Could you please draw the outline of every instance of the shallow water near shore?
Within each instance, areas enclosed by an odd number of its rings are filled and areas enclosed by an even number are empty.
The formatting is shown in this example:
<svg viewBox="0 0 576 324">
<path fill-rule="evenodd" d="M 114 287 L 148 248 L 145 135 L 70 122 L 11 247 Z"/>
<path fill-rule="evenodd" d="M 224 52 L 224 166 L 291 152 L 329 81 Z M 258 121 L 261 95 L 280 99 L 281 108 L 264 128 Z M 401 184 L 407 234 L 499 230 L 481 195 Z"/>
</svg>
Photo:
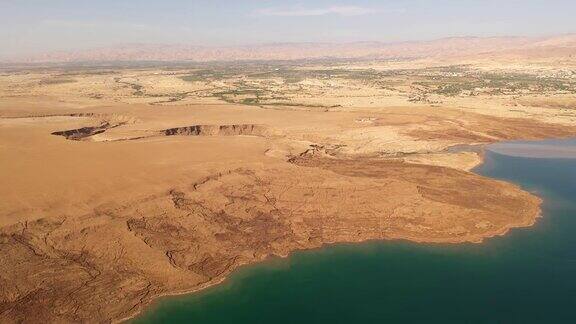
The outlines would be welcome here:
<svg viewBox="0 0 576 324">
<path fill-rule="evenodd" d="M 277 259 L 243 268 L 231 275 L 226 282 L 198 293 L 161 299 L 132 322 L 139 323 L 419 323 L 575 323 L 576 319 L 573 309 L 576 305 L 576 159 L 560 158 L 506 156 L 506 147 L 500 147 L 497 153 L 488 149 L 485 154 L 485 163 L 475 170 L 479 174 L 515 183 L 544 198 L 543 215 L 533 227 L 512 230 L 504 236 L 492 238 L 481 244 L 419 244 L 403 241 L 390 241 L 335 245 L 317 250 L 296 252 L 287 259 Z M 538 142 L 540 146 L 576 147 L 576 140 Z M 512 147 L 514 153 L 519 147 Z"/>
</svg>

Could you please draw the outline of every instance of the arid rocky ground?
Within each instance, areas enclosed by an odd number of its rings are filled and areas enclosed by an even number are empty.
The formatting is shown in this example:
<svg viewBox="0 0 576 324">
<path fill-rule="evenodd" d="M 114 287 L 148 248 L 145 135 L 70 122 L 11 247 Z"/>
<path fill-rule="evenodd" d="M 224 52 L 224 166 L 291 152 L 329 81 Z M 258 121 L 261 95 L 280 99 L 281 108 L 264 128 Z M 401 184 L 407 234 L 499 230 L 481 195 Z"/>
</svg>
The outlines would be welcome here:
<svg viewBox="0 0 576 324">
<path fill-rule="evenodd" d="M 456 148 L 514 139 L 538 139 L 576 136 L 576 62 L 568 60 L 447 62 L 426 60 L 394 61 L 337 61 L 177 64 L 117 66 L 43 66 L 3 70 L 0 74 L 0 283 L 0 322 L 112 322 L 132 317 L 159 296 L 197 290 L 221 281 L 238 266 L 336 242 L 401 239 L 423 242 L 478 242 L 516 227 L 533 225 L 539 213 L 540 199 L 510 184 L 477 176 L 469 170 L 481 162 L 481 152 Z"/>
</svg>

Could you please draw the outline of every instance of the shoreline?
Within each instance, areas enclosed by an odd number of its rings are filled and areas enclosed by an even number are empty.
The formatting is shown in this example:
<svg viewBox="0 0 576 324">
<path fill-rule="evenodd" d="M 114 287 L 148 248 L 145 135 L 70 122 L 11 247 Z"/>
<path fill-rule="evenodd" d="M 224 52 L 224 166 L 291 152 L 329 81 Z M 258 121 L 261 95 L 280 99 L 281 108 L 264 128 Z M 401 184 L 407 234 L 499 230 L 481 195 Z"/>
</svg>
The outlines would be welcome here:
<svg viewBox="0 0 576 324">
<path fill-rule="evenodd" d="M 542 210 L 542 206 L 544 202 L 543 198 L 525 190 L 517 184 L 493 178 L 487 177 L 492 180 L 505 183 L 521 191 L 526 192 L 538 200 L 537 204 L 538 208 L 534 216 L 525 219 L 525 222 L 516 223 L 505 227 L 488 235 L 474 235 L 462 238 L 457 238 L 444 240 L 424 239 L 414 237 L 410 238 L 401 235 L 377 239 L 371 239 L 355 241 L 342 241 L 326 242 L 321 245 L 322 246 L 290 250 L 286 255 L 273 255 L 254 262 L 246 262 L 238 265 L 227 273 L 221 278 L 213 282 L 208 282 L 198 287 L 188 290 L 177 292 L 160 294 L 152 298 L 150 302 L 146 305 L 141 307 L 135 314 L 112 322 L 115 323 L 125 323 L 136 318 L 145 313 L 147 308 L 153 307 L 161 299 L 175 297 L 197 293 L 224 283 L 230 279 L 230 275 L 242 268 L 267 262 L 275 258 L 286 259 L 291 257 L 294 253 L 321 250 L 337 245 L 357 245 L 367 243 L 383 243 L 391 241 L 404 241 L 419 244 L 464 244 L 468 243 L 473 244 L 482 244 L 488 239 L 504 236 L 514 229 L 532 227 L 537 223 L 538 219 L 543 217 Z M 476 152 L 481 162 L 466 172 L 472 173 L 481 176 L 486 177 L 475 172 L 474 170 L 486 163 L 486 151 L 502 154 L 488 150 L 488 146 L 505 142 L 499 142 L 476 145 L 480 149 Z"/>
<path fill-rule="evenodd" d="M 485 240 L 496 237 L 504 236 L 514 229 L 531 227 L 537 223 L 538 218 L 544 217 L 539 212 L 532 222 L 517 225 L 506 228 L 501 231 L 495 232 L 491 236 L 487 236 L 475 241 L 469 240 L 435 241 L 413 239 L 402 237 L 393 237 L 382 239 L 373 239 L 358 241 L 346 241 L 326 243 L 319 247 L 298 249 L 291 251 L 286 255 L 275 255 L 256 262 L 247 262 L 239 265 L 225 276 L 215 282 L 211 282 L 200 287 L 197 287 L 190 290 L 179 292 L 160 294 L 153 298 L 153 300 L 140 311 L 132 316 L 121 319 L 111 323 L 124 323 L 136 318 L 140 315 L 144 314 L 146 308 L 153 307 L 155 303 L 159 302 L 159 299 L 175 297 L 176 298 L 180 296 L 198 293 L 224 283 L 229 280 L 232 273 L 239 271 L 243 268 L 260 264 L 272 261 L 277 258 L 284 259 L 288 259 L 295 253 L 323 250 L 338 245 L 358 245 L 372 243 L 383 243 L 393 241 L 399 242 L 402 241 L 418 244 L 442 244 L 446 245 L 467 244 L 483 244 Z"/>
</svg>

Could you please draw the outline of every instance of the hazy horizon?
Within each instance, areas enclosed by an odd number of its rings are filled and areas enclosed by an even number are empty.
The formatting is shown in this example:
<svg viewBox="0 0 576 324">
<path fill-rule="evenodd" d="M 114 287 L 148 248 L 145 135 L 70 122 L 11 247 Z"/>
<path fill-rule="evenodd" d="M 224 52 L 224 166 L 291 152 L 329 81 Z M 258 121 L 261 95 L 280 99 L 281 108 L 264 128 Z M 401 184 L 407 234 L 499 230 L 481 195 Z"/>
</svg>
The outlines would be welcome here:
<svg viewBox="0 0 576 324">
<path fill-rule="evenodd" d="M 4 0 L 0 5 L 0 41 L 4 44 L 0 49 L 0 58 L 68 50 L 79 50 L 123 44 L 180 44 L 204 46 L 232 46 L 274 43 L 317 42 L 335 43 L 369 41 L 388 42 L 411 41 L 423 41 L 449 37 L 546 36 L 576 32 L 576 23 L 571 14 L 576 11 L 576 2 L 563 0 L 548 1 L 538 0 L 516 1 L 443 0 L 377 1 L 373 0 L 353 1 L 317 1 L 241 0 L 233 2 L 195 0 L 191 1 L 169 0 L 160 3 L 149 0 L 138 1 L 132 0 L 73 1 L 69 0 Z"/>
</svg>

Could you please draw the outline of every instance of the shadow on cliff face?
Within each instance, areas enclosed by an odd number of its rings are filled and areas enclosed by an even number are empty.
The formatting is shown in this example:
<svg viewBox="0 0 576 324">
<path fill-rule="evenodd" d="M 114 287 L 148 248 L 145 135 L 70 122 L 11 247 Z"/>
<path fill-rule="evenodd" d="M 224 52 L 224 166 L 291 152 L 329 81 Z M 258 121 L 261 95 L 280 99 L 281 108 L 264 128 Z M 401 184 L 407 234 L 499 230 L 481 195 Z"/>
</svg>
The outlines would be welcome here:
<svg viewBox="0 0 576 324">
<path fill-rule="evenodd" d="M 117 124 L 113 125 L 108 122 L 105 122 L 98 126 L 88 127 L 84 127 L 76 129 L 54 132 L 50 134 L 54 135 L 63 136 L 69 140 L 84 140 L 94 135 L 103 133 L 108 129 L 124 125 L 124 123 Z"/>
<path fill-rule="evenodd" d="M 161 131 L 161 133 L 167 136 L 179 135 L 192 136 L 237 136 L 241 135 L 256 136 L 266 136 L 271 134 L 271 131 L 265 125 L 247 124 L 232 124 L 228 125 L 196 125 L 172 128 Z"/>
<path fill-rule="evenodd" d="M 141 134 L 135 137 L 128 136 L 123 138 L 115 139 L 115 141 L 130 140 L 162 136 L 254 136 L 267 137 L 275 134 L 268 126 L 252 124 L 231 124 L 229 125 L 195 125 L 171 128 L 158 131 L 150 131 L 143 135 Z M 67 140 L 87 140 L 94 135 L 101 134 L 110 129 L 125 125 L 126 122 L 115 123 L 108 121 L 103 121 L 99 126 L 91 126 L 68 130 L 52 132 L 52 135 L 64 136 Z"/>
</svg>

